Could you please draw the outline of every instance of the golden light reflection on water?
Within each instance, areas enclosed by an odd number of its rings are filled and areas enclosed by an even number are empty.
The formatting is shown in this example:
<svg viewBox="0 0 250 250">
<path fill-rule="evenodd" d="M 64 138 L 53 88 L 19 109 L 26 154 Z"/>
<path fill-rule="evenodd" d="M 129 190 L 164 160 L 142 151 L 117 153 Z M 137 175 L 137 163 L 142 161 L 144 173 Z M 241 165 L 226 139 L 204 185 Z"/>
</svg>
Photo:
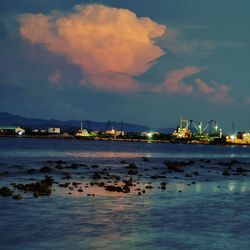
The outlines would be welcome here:
<svg viewBox="0 0 250 250">
<path fill-rule="evenodd" d="M 94 152 L 92 151 L 88 151 L 86 152 L 70 152 L 66 153 L 66 155 L 71 157 L 88 158 L 135 158 L 144 157 L 142 156 L 150 157 L 150 155 L 149 154 L 134 152 L 117 152 L 99 151 Z"/>
<path fill-rule="evenodd" d="M 82 183 L 78 185 L 78 187 L 72 190 L 68 189 L 73 187 L 74 186 L 70 185 L 66 188 L 56 187 L 54 188 L 57 194 L 64 196 L 69 196 L 78 197 L 80 198 L 84 196 L 101 196 L 120 197 L 124 197 L 134 195 L 138 195 L 138 189 L 142 190 L 146 188 L 144 183 L 140 183 L 135 186 L 131 187 L 130 186 L 130 191 L 129 193 L 117 192 L 106 191 L 104 187 L 100 187 L 96 185 L 91 185 L 90 186 L 88 182 L 80 182 Z M 122 186 L 125 184 L 122 182 L 116 182 L 116 186 Z M 147 190 L 147 194 L 149 194 L 152 192 L 149 190 Z M 79 192 L 78 190 L 83 190 Z M 111 184 L 109 185 L 113 185 L 115 184 Z"/>
</svg>

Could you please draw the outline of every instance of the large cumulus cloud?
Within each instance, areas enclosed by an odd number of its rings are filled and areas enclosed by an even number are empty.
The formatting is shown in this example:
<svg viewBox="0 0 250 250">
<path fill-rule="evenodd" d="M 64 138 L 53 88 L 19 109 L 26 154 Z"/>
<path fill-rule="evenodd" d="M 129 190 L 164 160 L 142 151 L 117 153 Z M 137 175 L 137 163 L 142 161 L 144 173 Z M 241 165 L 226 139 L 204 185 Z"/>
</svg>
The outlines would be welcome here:
<svg viewBox="0 0 250 250">
<path fill-rule="evenodd" d="M 74 8 L 73 12 L 69 14 L 65 14 L 54 12 L 49 15 L 37 14 L 25 14 L 20 17 L 20 32 L 23 37 L 33 44 L 39 44 L 46 47 L 46 49 L 52 52 L 63 56 L 68 59 L 71 63 L 79 65 L 84 73 L 84 79 L 80 82 L 83 84 L 89 84 L 93 87 L 100 89 L 109 89 L 121 91 L 134 91 L 140 88 L 138 82 L 134 80 L 134 77 L 142 74 L 147 71 L 155 60 L 164 55 L 164 51 L 154 43 L 154 39 L 160 37 L 165 33 L 166 27 L 155 22 L 148 18 L 139 18 L 132 12 L 126 9 L 121 9 L 108 7 L 101 5 L 93 4 L 95 5 L 79 5 Z"/>
</svg>

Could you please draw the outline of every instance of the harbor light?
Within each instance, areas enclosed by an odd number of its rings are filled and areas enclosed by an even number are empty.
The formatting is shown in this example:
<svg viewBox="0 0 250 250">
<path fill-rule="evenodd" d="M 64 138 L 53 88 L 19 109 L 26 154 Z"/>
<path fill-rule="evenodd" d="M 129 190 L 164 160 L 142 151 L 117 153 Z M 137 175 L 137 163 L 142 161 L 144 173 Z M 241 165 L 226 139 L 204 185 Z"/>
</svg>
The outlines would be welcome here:
<svg viewBox="0 0 250 250">
<path fill-rule="evenodd" d="M 237 139 L 236 138 L 236 136 L 234 135 L 230 135 L 230 139 L 233 140 Z"/>
<path fill-rule="evenodd" d="M 149 132 L 147 135 L 148 139 L 152 139 L 153 134 L 151 133 L 153 132 Z"/>
</svg>

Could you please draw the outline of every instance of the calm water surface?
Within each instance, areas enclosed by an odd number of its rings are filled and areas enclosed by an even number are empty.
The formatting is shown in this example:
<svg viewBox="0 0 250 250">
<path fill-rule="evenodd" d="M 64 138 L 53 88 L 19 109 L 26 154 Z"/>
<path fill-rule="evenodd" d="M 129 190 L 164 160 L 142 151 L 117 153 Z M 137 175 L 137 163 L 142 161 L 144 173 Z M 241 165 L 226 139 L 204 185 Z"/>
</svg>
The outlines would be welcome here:
<svg viewBox="0 0 250 250">
<path fill-rule="evenodd" d="M 195 185 L 187 186 L 185 180 L 171 180 L 169 189 L 165 192 L 156 191 L 140 196 L 133 195 L 123 196 L 98 196 L 94 197 L 80 196 L 67 196 L 57 193 L 47 197 L 35 199 L 29 196 L 20 201 L 16 201 L 10 198 L 0 198 L 0 249 L 134 249 L 249 249 L 250 245 L 250 188 L 249 176 L 241 177 L 218 178 L 209 182 L 200 181 Z M 75 162 L 118 164 L 122 158 L 140 164 L 143 156 L 151 157 L 152 163 L 156 166 L 166 159 L 198 159 L 202 158 L 217 160 L 239 159 L 246 162 L 250 162 L 250 147 L 235 147 L 167 144 L 81 141 L 73 140 L 48 140 L 13 138 L 0 138 L 0 170 L 10 168 L 14 164 L 26 166 L 40 166 L 48 160 L 63 160 Z M 1 185 L 5 183 L 5 179 L 0 177 Z M 182 192 L 178 192 L 181 188 Z"/>
</svg>

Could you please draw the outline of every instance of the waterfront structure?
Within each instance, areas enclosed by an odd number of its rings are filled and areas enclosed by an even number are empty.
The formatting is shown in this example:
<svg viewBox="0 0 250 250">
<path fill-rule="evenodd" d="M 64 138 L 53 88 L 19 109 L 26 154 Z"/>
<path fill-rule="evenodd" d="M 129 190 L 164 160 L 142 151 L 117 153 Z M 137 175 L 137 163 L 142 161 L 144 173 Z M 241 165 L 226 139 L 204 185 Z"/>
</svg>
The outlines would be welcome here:
<svg viewBox="0 0 250 250">
<path fill-rule="evenodd" d="M 125 132 L 121 130 L 117 130 L 112 127 L 112 128 L 113 129 L 104 131 L 105 136 L 106 135 L 115 137 L 120 136 L 124 136 L 125 134 Z"/>
<path fill-rule="evenodd" d="M 226 136 L 226 142 L 230 144 L 237 144 L 250 145 L 250 134 L 249 132 L 246 132 L 242 133 L 238 133 L 237 137 L 236 135 L 234 135 Z"/>
<path fill-rule="evenodd" d="M 89 132 L 87 129 L 83 128 L 82 123 L 81 121 L 81 129 L 76 132 L 75 134 L 75 138 L 78 139 L 93 139 L 95 138 L 97 134 L 94 132 Z"/>
<path fill-rule="evenodd" d="M 61 129 L 59 128 L 48 128 L 48 133 L 51 134 L 60 134 L 61 133 Z"/>
<path fill-rule="evenodd" d="M 3 134 L 14 134 L 21 135 L 25 133 L 25 129 L 24 129 L 19 126 L 4 126 L 0 127 L 0 133 Z"/>
<path fill-rule="evenodd" d="M 207 123 L 203 124 L 203 122 L 194 122 L 193 120 L 183 119 L 181 116 L 180 121 L 180 123 L 176 130 L 171 134 L 172 142 L 179 142 L 202 143 L 225 143 L 225 138 L 223 138 L 222 131 L 219 127 L 216 121 L 212 120 Z"/>
<path fill-rule="evenodd" d="M 189 127 L 190 125 L 190 121 L 187 119 L 183 119 L 181 116 L 180 121 L 180 123 L 176 130 L 172 133 L 172 137 L 178 139 L 191 139 L 191 136 L 192 134 Z"/>
</svg>

